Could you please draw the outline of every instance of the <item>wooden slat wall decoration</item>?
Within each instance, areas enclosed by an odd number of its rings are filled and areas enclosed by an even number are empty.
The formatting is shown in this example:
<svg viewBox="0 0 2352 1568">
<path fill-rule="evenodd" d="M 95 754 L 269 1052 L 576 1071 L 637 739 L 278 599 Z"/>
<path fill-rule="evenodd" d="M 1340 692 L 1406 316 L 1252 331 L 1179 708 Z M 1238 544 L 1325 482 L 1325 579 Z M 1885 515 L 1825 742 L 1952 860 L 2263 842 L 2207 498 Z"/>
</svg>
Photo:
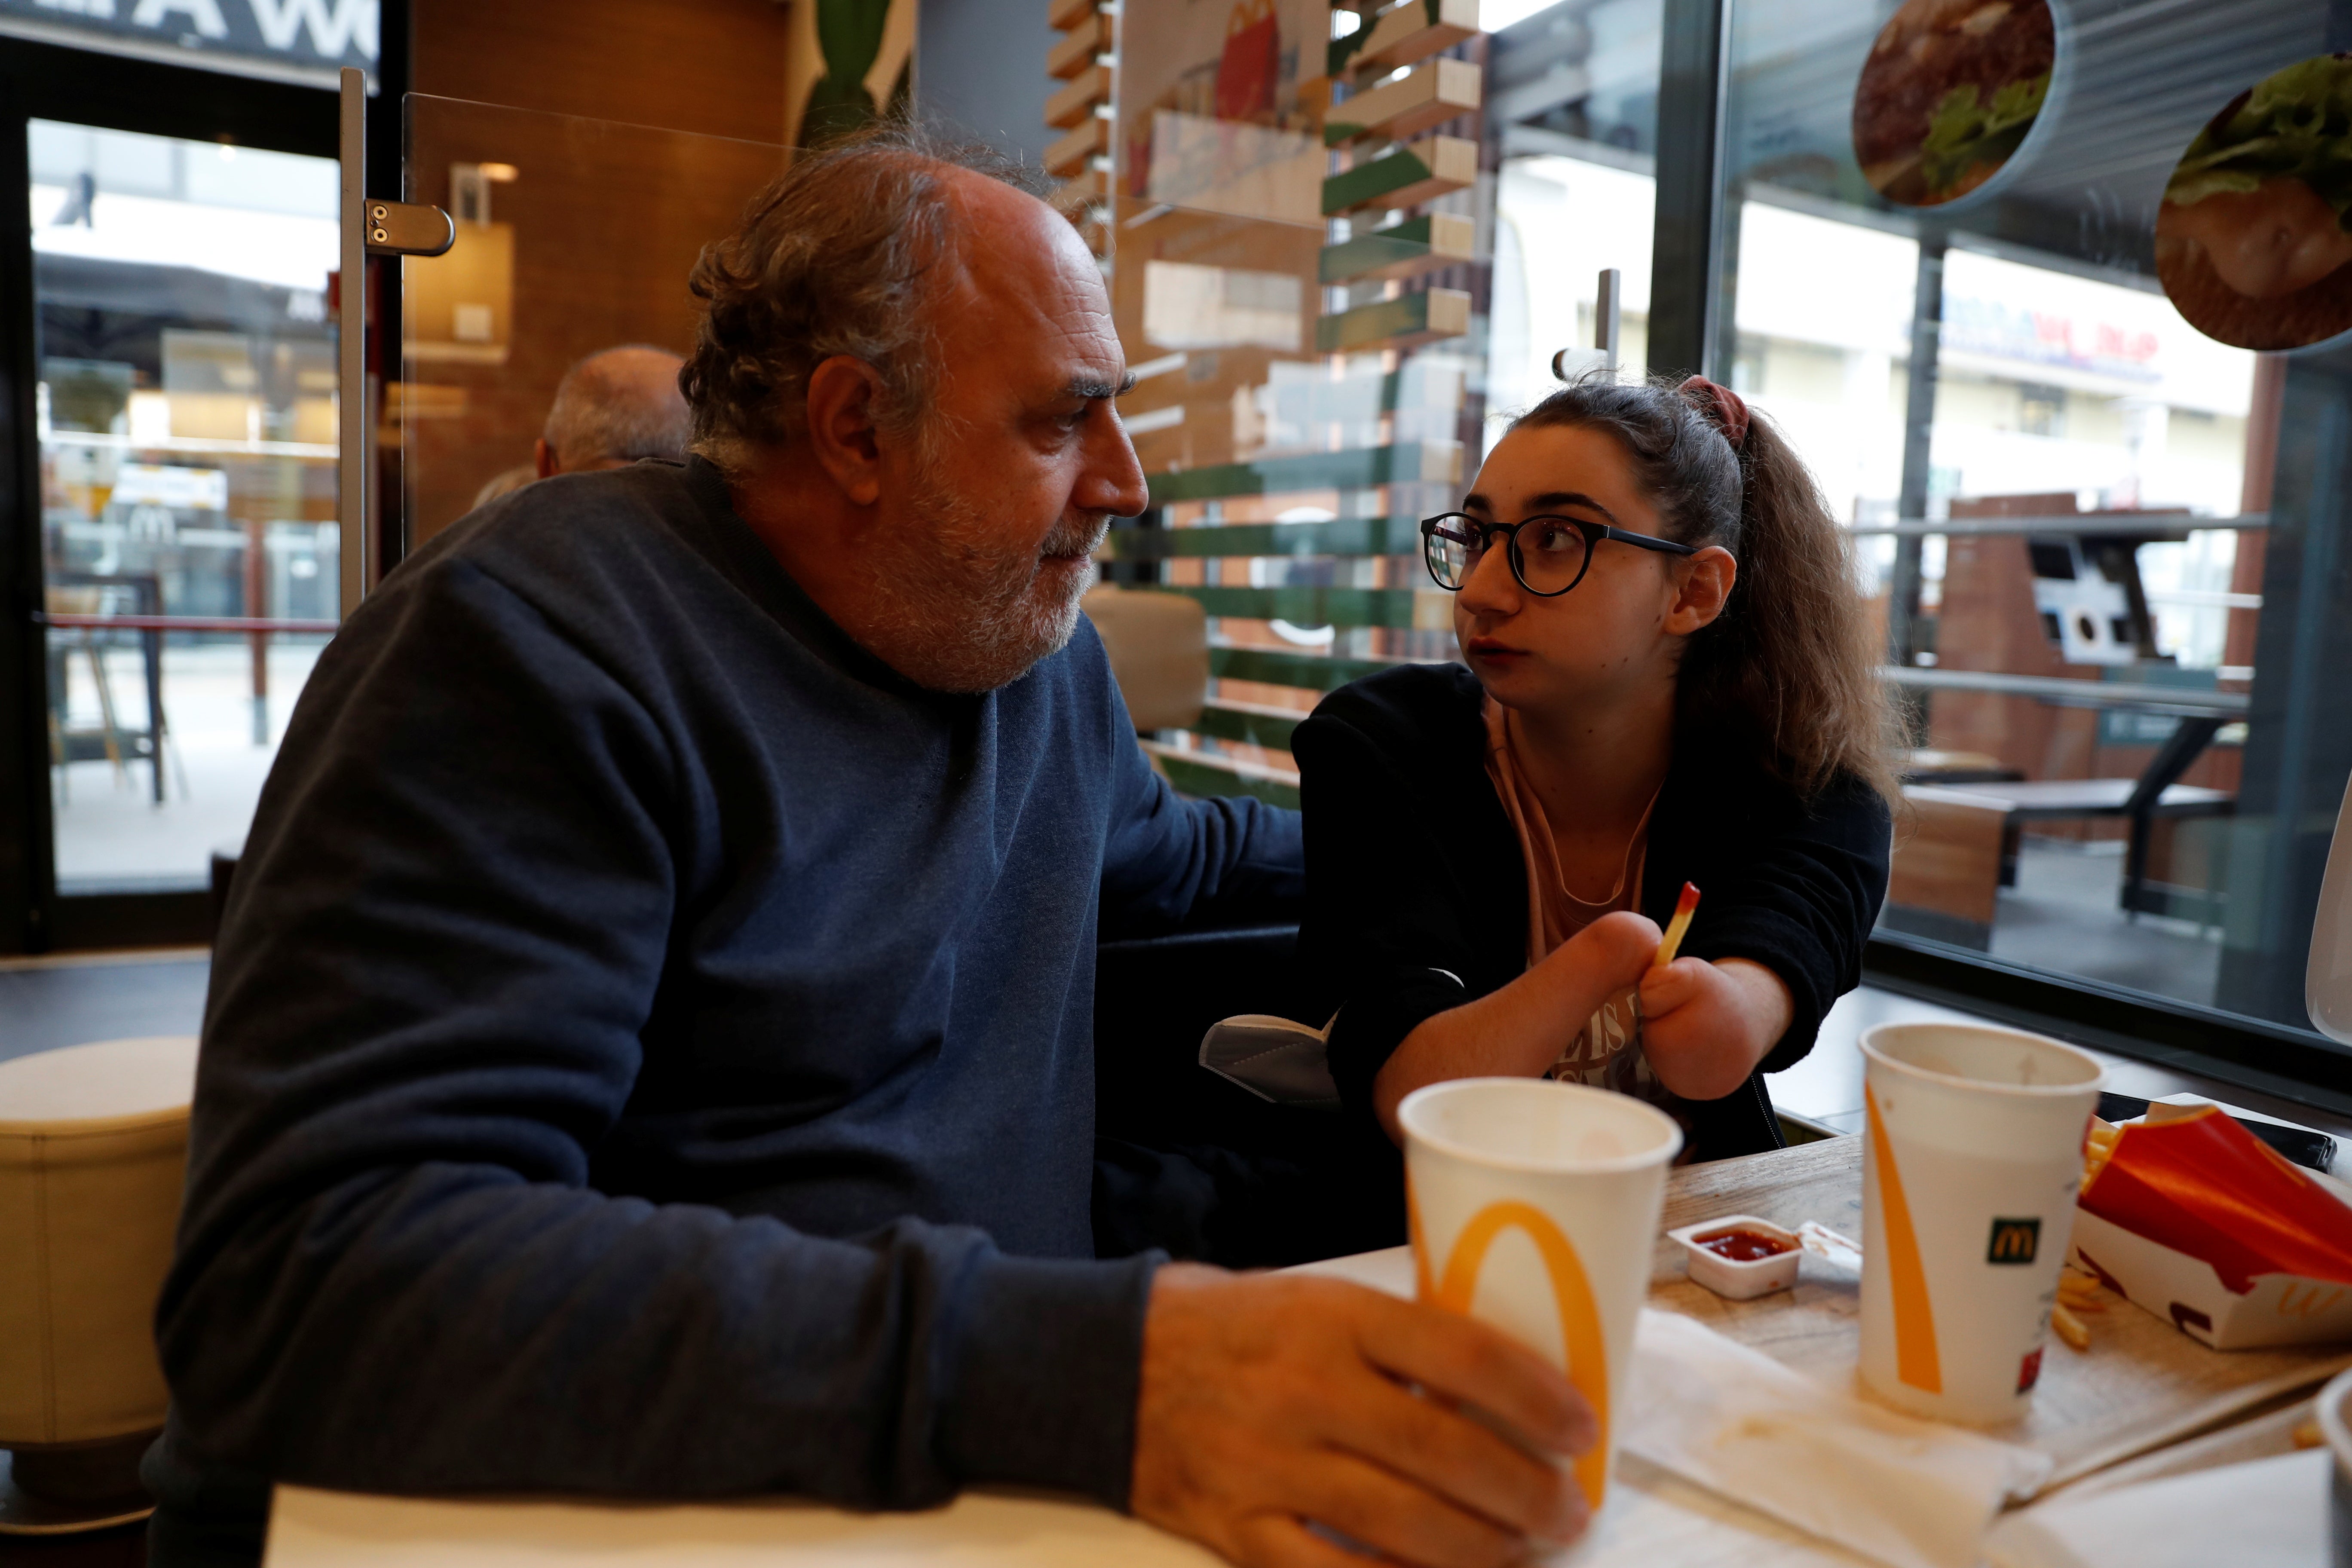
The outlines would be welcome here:
<svg viewBox="0 0 2352 1568">
<path fill-rule="evenodd" d="M 1483 413 L 1465 357 L 1485 298 L 1485 257 L 1469 195 L 1481 158 L 1484 46 L 1474 0 L 1351 4 L 1328 0 L 1121 0 L 1119 51 L 1100 100 L 1071 45 L 1055 52 L 1056 75 L 1070 82 L 1048 105 L 1056 130 L 1083 131 L 1082 101 L 1102 102 L 1109 170 L 1102 198 L 1118 251 L 1108 269 L 1126 357 L 1141 380 L 1121 406 L 1150 487 L 1148 517 L 1113 529 L 1102 553 L 1112 579 L 1192 598 L 1211 616 L 1211 694 L 1195 726 L 1146 739 L 1155 764 L 1185 794 L 1246 794 L 1289 806 L 1298 799 L 1291 733 L 1325 693 L 1405 660 L 1452 658 L 1451 597 L 1431 583 L 1420 559 L 1419 517 L 1455 503 Z M 1078 0 L 1049 0 L 1056 25 L 1108 17 Z M 1056 195 L 1065 211 L 1096 200 L 1092 185 Z"/>
<path fill-rule="evenodd" d="M 1048 148 L 1044 160 L 1047 172 L 1064 181 L 1051 197 L 1054 206 L 1068 215 L 1090 247 L 1108 268 L 1111 243 L 1107 200 L 1109 192 L 1110 111 L 1116 83 L 1116 5 L 1106 8 L 1099 0 L 1046 0 L 1048 21 L 1062 36 L 1047 53 L 1047 75 L 1064 83 L 1048 97 L 1044 117 L 1047 127 L 1065 132 Z"/>
</svg>

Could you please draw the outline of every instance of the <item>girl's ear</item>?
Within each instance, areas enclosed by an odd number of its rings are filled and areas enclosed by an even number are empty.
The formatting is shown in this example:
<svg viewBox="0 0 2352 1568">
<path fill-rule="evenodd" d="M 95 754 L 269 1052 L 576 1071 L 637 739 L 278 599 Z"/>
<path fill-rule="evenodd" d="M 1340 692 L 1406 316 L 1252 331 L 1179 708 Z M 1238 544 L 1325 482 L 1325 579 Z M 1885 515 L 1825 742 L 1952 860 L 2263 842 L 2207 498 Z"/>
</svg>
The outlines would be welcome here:
<svg viewBox="0 0 2352 1568">
<path fill-rule="evenodd" d="M 1669 635 L 1688 636 L 1710 624 L 1722 613 L 1736 581 L 1737 564 L 1734 557 L 1720 546 L 1709 546 L 1679 563 L 1680 589 L 1668 612 L 1664 628 Z"/>
</svg>

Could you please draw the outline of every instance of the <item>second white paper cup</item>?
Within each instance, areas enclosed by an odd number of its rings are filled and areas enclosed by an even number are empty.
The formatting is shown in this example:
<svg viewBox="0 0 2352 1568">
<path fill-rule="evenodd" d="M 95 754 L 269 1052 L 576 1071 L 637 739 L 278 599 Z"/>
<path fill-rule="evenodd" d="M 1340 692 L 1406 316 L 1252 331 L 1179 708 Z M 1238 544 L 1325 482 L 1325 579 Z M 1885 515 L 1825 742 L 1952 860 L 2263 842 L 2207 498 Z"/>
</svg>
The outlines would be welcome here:
<svg viewBox="0 0 2352 1568">
<path fill-rule="evenodd" d="M 1406 1137 L 1409 1215 L 1420 1298 L 1498 1327 L 1563 1369 L 1600 1419 L 1601 1440 L 1575 1467 L 1578 1480 L 1596 1513 L 1604 1501 L 1618 1423 L 1612 1418 L 1623 1390 L 1638 1315 L 1647 1289 L 1666 1171 L 1683 1143 L 1679 1127 L 1654 1106 L 1608 1090 L 1528 1078 L 1460 1079 L 1424 1087 L 1404 1099 L 1398 1114 Z"/>
<path fill-rule="evenodd" d="M 2041 1037 L 1995 1026 L 1931 1023 L 1882 1025 L 1865 1031 L 1864 1258 L 1861 1291 L 1861 1373 L 1871 1391 L 1901 1409 L 1938 1419 L 1990 1424 L 2021 1416 L 2031 1404 L 2082 1177 L 2084 1138 L 2105 1077 L 2102 1064 L 2083 1051 Z"/>
</svg>

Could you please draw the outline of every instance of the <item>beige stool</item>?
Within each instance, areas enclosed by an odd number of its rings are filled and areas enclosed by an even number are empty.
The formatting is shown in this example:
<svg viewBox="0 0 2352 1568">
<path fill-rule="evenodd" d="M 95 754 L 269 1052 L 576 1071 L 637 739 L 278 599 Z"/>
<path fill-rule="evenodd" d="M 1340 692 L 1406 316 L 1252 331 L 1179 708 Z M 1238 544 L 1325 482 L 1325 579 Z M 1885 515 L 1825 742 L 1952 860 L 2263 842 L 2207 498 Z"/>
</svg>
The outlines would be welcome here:
<svg viewBox="0 0 2352 1568">
<path fill-rule="evenodd" d="M 14 1452 L 0 1456 L 0 1534 L 55 1534 L 103 1528 L 144 1518 L 153 1506 L 138 1486 L 136 1463 L 164 1421 L 167 1395 L 153 1342 L 152 1313 L 172 1254 L 182 1191 L 197 1048 L 195 1037 L 172 1037 L 94 1043 L 0 1062 L 0 1446 Z"/>
<path fill-rule="evenodd" d="M 1211 668 L 1203 607 L 1195 600 L 1175 594 L 1123 588 L 1105 584 L 1087 591 L 1081 606 L 1094 624 L 1135 727 L 1141 731 L 1192 728 L 1199 722 L 1205 701 Z"/>
</svg>

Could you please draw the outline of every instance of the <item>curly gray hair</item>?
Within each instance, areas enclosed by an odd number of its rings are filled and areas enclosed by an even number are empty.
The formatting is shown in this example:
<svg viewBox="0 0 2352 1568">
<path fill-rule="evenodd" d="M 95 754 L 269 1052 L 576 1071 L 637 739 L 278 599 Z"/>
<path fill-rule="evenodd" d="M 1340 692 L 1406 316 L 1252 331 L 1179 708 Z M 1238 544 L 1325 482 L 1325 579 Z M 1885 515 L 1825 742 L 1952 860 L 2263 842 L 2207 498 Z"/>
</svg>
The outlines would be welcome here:
<svg viewBox="0 0 2352 1568">
<path fill-rule="evenodd" d="M 704 248 L 689 278 L 703 311 L 678 384 L 693 413 L 694 450 L 726 467 L 743 448 L 772 446 L 797 435 L 803 425 L 806 379 L 824 359 L 844 354 L 864 361 L 879 374 L 884 390 L 877 421 L 893 435 L 913 434 L 928 408 L 934 355 L 928 300 L 943 267 L 957 254 L 947 195 L 951 174 L 964 170 L 1036 195 L 1035 179 L 1023 166 L 987 149 L 948 142 L 911 125 L 897 124 L 807 153 L 754 199 L 735 233 Z"/>
</svg>

